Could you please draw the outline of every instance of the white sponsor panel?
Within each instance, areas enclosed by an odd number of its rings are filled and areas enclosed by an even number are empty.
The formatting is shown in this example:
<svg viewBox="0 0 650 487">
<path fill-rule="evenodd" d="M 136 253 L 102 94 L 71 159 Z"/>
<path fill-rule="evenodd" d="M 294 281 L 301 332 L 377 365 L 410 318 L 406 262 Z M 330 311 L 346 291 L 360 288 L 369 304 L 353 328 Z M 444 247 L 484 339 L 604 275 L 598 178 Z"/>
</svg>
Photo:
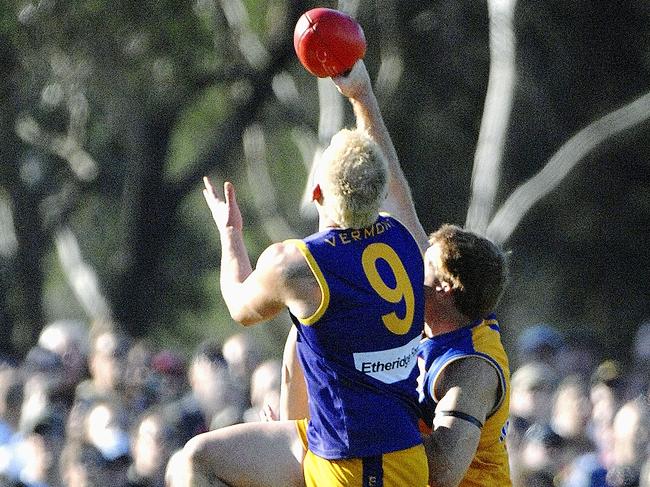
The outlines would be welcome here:
<svg viewBox="0 0 650 487">
<path fill-rule="evenodd" d="M 356 369 L 382 382 L 389 384 L 403 380 L 407 378 L 416 364 L 416 356 L 420 337 L 416 336 L 412 341 L 405 345 L 397 348 L 386 350 L 370 352 L 361 352 L 353 354 Z"/>
</svg>

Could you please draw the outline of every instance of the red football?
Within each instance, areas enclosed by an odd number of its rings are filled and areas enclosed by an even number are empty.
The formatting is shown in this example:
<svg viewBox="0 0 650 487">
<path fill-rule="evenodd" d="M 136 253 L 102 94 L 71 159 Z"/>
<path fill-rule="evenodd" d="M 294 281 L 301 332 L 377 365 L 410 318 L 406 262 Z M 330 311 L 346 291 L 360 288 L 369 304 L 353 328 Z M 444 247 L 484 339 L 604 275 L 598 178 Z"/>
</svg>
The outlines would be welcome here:
<svg viewBox="0 0 650 487">
<path fill-rule="evenodd" d="M 298 58 L 305 68 L 312 74 L 321 78 L 338 76 L 351 69 L 357 60 L 364 57 L 366 49 L 366 42 L 364 33 L 358 22 L 348 15 L 337 10 L 326 8 L 314 8 L 304 13 L 297 22 L 294 32 L 294 47 Z"/>
</svg>

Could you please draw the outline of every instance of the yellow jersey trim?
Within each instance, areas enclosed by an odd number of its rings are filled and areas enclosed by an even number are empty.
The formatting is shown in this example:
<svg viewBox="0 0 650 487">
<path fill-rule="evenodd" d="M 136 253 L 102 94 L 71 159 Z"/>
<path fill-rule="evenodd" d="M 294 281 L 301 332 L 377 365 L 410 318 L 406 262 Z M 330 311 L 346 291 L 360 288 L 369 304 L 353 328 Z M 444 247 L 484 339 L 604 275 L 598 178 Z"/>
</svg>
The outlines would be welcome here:
<svg viewBox="0 0 650 487">
<path fill-rule="evenodd" d="M 304 450 L 307 451 L 308 449 L 307 431 L 308 419 L 304 418 L 302 419 L 294 420 L 295 422 L 299 437 Z"/>
<path fill-rule="evenodd" d="M 328 308 L 330 299 L 330 294 L 329 287 L 321 270 L 318 264 L 308 248 L 304 241 L 297 239 L 290 239 L 283 242 L 286 244 L 294 244 L 303 255 L 310 269 L 314 275 L 319 285 L 321 292 L 321 302 L 318 308 L 311 316 L 304 318 L 297 318 L 303 325 L 311 325 L 319 320 Z"/>
<path fill-rule="evenodd" d="M 505 400 L 507 393 L 506 389 L 507 385 L 506 380 L 505 373 L 501 365 L 493 353 L 481 350 L 479 339 L 477 335 L 479 330 L 482 326 L 486 326 L 488 333 L 495 333 L 500 337 L 497 331 L 491 328 L 490 325 L 494 325 L 498 326 L 498 320 L 494 319 L 485 319 L 481 326 L 475 328 L 472 332 L 472 340 L 476 351 L 494 367 L 497 372 L 500 384 L 500 395 L 496 405 L 489 413 L 486 418 L 488 418 L 497 412 Z"/>
</svg>

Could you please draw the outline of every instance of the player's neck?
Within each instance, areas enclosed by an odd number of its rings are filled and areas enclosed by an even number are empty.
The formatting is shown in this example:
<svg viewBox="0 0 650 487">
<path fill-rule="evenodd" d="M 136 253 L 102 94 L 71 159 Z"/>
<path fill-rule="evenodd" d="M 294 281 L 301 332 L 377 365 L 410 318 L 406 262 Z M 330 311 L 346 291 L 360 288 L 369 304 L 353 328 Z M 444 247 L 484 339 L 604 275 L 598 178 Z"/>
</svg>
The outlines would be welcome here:
<svg viewBox="0 0 650 487">
<path fill-rule="evenodd" d="M 443 313 L 438 314 L 435 318 L 430 320 L 432 324 L 430 324 L 425 321 L 424 330 L 426 336 L 431 337 L 454 331 L 468 325 L 471 320 L 454 308 Z"/>
<path fill-rule="evenodd" d="M 322 231 L 333 228 L 341 228 L 332 218 L 331 219 L 322 204 L 317 201 L 316 200 L 315 204 L 318 214 L 318 230 Z"/>
<path fill-rule="evenodd" d="M 460 328 L 459 326 L 454 323 L 450 322 L 437 322 L 433 325 L 429 325 L 429 324 L 425 322 L 424 329 L 426 337 L 432 337 L 454 331 Z"/>
<path fill-rule="evenodd" d="M 319 225 L 319 231 L 329 230 L 334 229 L 341 229 L 340 225 L 332 224 L 330 225 Z"/>
<path fill-rule="evenodd" d="M 338 224 L 332 220 L 321 214 L 320 218 L 319 219 L 319 231 L 321 231 L 331 229 L 336 229 L 341 228 L 339 224 Z"/>
</svg>

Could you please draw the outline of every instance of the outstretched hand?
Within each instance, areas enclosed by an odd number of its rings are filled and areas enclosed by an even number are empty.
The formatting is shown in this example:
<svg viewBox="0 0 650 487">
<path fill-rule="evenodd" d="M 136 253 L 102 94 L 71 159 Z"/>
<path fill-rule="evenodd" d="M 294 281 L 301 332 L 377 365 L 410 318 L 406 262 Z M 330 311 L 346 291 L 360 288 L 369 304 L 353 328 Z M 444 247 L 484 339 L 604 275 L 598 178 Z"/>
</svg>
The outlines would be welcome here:
<svg viewBox="0 0 650 487">
<path fill-rule="evenodd" d="M 276 411 L 275 412 L 269 403 L 265 403 L 263 407 L 259 412 L 260 420 L 264 422 L 278 421 L 279 417 Z"/>
<path fill-rule="evenodd" d="M 203 190 L 203 195 L 211 211 L 213 219 L 220 233 L 224 231 L 228 228 L 232 228 L 241 231 L 243 226 L 241 213 L 237 203 L 234 186 L 229 182 L 224 182 L 224 199 L 221 199 L 217 194 L 208 177 L 204 177 L 203 180 L 205 187 Z"/>
<path fill-rule="evenodd" d="M 367 95 L 372 90 L 370 78 L 364 63 L 363 60 L 358 60 L 354 65 L 349 73 L 331 78 L 334 83 L 341 94 L 352 99 L 359 99 Z"/>
</svg>

